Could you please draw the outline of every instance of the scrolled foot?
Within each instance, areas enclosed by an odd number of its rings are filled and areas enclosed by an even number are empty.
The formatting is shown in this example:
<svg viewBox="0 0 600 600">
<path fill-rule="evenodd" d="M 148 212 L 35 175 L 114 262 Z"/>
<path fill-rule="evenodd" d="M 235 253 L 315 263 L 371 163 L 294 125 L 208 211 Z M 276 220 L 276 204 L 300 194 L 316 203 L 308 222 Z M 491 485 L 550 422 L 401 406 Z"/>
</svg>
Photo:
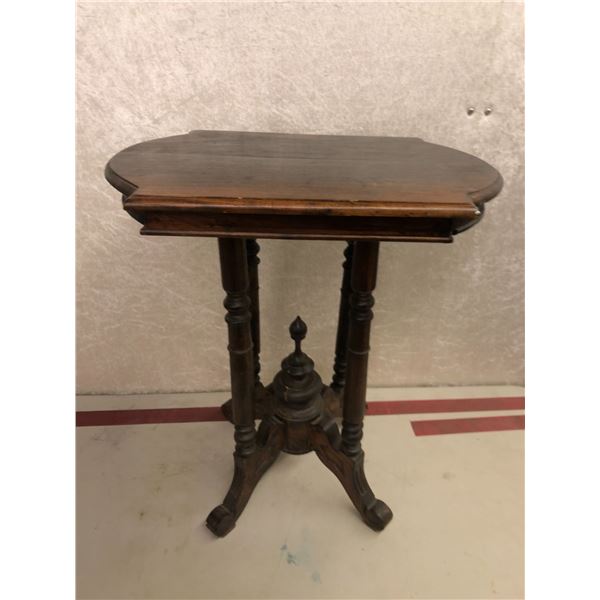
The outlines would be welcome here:
<svg viewBox="0 0 600 600">
<path fill-rule="evenodd" d="M 391 520 L 393 516 L 391 509 L 381 500 L 377 499 L 373 505 L 366 509 L 364 513 L 364 520 L 368 526 L 377 531 L 382 531 Z"/>
<path fill-rule="evenodd" d="M 206 523 L 207 528 L 214 534 L 219 537 L 223 537 L 235 528 L 236 520 L 235 515 L 225 506 L 221 504 L 211 511 L 207 518 Z"/>
<path fill-rule="evenodd" d="M 213 509 L 206 519 L 206 527 L 217 536 L 222 537 L 228 534 L 235 526 L 237 520 L 243 511 L 253 491 L 261 478 L 276 459 L 281 450 L 283 443 L 283 430 L 281 425 L 268 420 L 263 420 L 256 437 L 257 444 L 255 449 L 251 454 L 244 456 L 234 453 L 234 473 L 233 480 L 222 504 Z"/>
<path fill-rule="evenodd" d="M 336 424 L 331 419 L 324 419 L 319 423 L 315 424 L 312 431 L 312 445 L 322 463 L 334 473 L 342 485 L 364 521 L 368 526 L 377 531 L 383 530 L 393 517 L 393 513 L 385 503 L 375 497 L 367 481 L 364 471 L 364 454 L 361 449 L 358 454 L 352 456 L 345 453 L 342 449 L 341 438 Z"/>
</svg>

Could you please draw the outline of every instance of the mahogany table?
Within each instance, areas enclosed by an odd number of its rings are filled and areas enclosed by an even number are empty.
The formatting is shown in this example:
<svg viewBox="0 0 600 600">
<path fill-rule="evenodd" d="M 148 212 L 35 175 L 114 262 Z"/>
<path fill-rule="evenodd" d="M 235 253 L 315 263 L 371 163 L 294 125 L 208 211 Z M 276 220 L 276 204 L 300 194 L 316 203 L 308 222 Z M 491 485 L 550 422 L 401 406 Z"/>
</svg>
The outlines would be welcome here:
<svg viewBox="0 0 600 600">
<path fill-rule="evenodd" d="M 393 517 L 389 506 L 375 497 L 365 477 L 361 444 L 365 406 L 370 329 L 380 241 L 421 242 L 452 242 L 453 236 L 477 223 L 483 217 L 484 203 L 500 193 L 503 179 L 493 167 L 472 155 L 414 138 L 308 135 L 212 131 L 194 131 L 188 134 L 158 139 L 131 146 L 116 154 L 105 167 L 107 181 L 123 194 L 123 208 L 142 225 L 142 235 L 217 236 L 228 328 L 232 399 L 222 407 L 235 426 L 234 477 L 224 501 L 209 514 L 206 524 L 213 533 L 222 537 L 232 530 L 259 480 L 281 451 L 299 454 L 315 451 L 320 460 L 336 475 L 367 525 L 381 531 Z M 289 327 L 296 349 L 285 359 L 271 384 L 264 386 L 260 378 L 260 348 L 257 238 L 346 240 L 332 384 L 325 385 L 300 345 L 308 329 L 299 316 Z M 343 416 L 341 434 L 334 418 L 339 413 Z M 257 431 L 255 419 L 262 418 Z"/>
</svg>

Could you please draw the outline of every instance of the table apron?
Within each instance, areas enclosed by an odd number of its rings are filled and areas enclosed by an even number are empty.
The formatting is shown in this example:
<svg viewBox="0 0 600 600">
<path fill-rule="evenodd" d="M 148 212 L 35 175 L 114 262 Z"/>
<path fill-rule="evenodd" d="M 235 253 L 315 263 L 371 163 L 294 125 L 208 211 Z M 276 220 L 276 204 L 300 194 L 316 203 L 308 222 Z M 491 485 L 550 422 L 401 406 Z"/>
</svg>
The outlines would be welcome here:
<svg viewBox="0 0 600 600">
<path fill-rule="evenodd" d="M 338 240 L 354 239 L 427 242 L 451 242 L 455 224 L 453 219 L 434 217 L 375 217 L 301 215 L 287 216 L 265 214 L 259 215 L 211 213 L 186 213 L 179 211 L 138 211 L 128 210 L 131 215 L 143 224 L 142 234 L 149 235 L 262 238 Z"/>
</svg>

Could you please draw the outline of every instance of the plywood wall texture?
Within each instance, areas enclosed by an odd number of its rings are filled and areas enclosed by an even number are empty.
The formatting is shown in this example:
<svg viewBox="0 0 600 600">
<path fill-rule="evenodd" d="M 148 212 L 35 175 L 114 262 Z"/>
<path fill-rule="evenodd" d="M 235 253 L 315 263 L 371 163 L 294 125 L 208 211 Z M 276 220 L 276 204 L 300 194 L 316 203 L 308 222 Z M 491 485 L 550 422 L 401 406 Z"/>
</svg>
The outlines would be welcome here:
<svg viewBox="0 0 600 600">
<path fill-rule="evenodd" d="M 373 326 L 369 384 L 375 386 L 523 383 L 523 6 L 518 3 L 89 3 L 78 5 L 77 373 L 79 393 L 114 393 L 197 391 L 227 389 L 229 385 L 225 327 L 215 239 L 139 237 L 139 226 L 121 208 L 119 195 L 103 179 L 103 168 L 109 157 L 125 146 L 152 138 L 201 129 L 414 136 L 478 155 L 501 171 L 506 185 L 480 225 L 458 237 L 453 245 L 383 243 Z M 299 313 L 310 326 L 305 346 L 325 379 L 329 377 L 334 348 L 343 242 L 262 241 L 261 272 L 263 323 L 263 373 L 268 380 L 290 348 L 287 325 Z"/>
</svg>

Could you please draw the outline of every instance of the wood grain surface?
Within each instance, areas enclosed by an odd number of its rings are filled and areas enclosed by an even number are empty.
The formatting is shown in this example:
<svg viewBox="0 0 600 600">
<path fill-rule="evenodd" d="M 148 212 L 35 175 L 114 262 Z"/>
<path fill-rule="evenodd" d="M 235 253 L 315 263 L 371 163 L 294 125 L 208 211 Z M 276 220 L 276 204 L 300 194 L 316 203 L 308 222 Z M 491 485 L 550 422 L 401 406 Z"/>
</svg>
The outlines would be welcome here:
<svg viewBox="0 0 600 600">
<path fill-rule="evenodd" d="M 417 138 L 312 135 L 216 131 L 194 131 L 188 134 L 163 138 L 134 145 L 118 153 L 106 164 L 106 179 L 123 194 L 124 208 L 144 226 L 142 233 L 160 235 L 197 235 L 227 237 L 268 237 L 314 239 L 384 239 L 414 241 L 451 241 L 453 235 L 478 221 L 482 214 L 483 203 L 497 195 L 502 187 L 502 177 L 492 166 L 473 156 L 450 148 L 429 143 Z"/>
</svg>

